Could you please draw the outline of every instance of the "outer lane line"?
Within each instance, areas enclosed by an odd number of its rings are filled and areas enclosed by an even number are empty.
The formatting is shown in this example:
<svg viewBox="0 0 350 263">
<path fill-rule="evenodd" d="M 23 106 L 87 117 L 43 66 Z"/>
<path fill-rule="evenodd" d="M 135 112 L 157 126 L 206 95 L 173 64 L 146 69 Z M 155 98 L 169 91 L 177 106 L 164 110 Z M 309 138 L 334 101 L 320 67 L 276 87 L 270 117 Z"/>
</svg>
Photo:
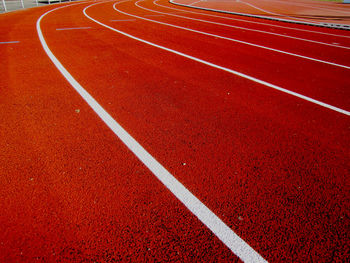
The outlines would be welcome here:
<svg viewBox="0 0 350 263">
<path fill-rule="evenodd" d="M 331 62 L 313 58 L 285 51 L 256 44 L 231 38 L 221 36 L 201 31 L 188 28 L 154 20 L 149 19 L 124 12 L 119 9 L 115 8 L 117 4 L 123 3 L 124 2 L 119 2 L 114 4 L 114 9 L 119 12 L 129 16 L 135 17 L 140 19 L 156 23 L 172 27 L 177 28 L 188 31 L 213 37 L 222 39 L 247 45 L 252 46 L 263 49 L 268 50 L 279 53 L 297 57 L 300 58 L 330 65 L 342 68 L 349 69 L 350 69 L 350 66 L 348 66 Z M 169 13 L 165 13 L 158 11 L 152 10 L 141 6 L 137 3 L 143 2 L 145 0 L 140 0 L 136 2 L 135 1 L 135 5 L 140 8 L 149 11 L 167 15 Z"/>
<path fill-rule="evenodd" d="M 293 20 L 284 20 L 276 18 L 273 18 L 265 16 L 252 15 L 243 13 L 232 12 L 221 10 L 212 9 L 199 7 L 195 6 L 190 6 L 182 4 L 180 4 L 171 0 L 169 0 L 172 4 L 184 7 L 197 9 L 207 11 L 221 12 L 219 13 L 238 15 L 249 17 L 257 18 L 261 18 L 274 21 L 286 22 L 305 25 L 322 26 L 322 24 L 315 24 L 299 21 Z M 192 18 L 194 20 L 202 21 L 203 22 L 216 24 L 229 27 L 242 29 L 245 30 L 258 32 L 272 35 L 276 35 L 282 37 L 300 40 L 303 41 L 315 43 L 323 45 L 331 46 L 340 48 L 349 49 L 350 49 L 350 47 L 348 47 L 321 42 L 313 40 L 296 37 L 271 32 L 260 30 L 237 26 L 220 23 L 204 20 Z M 170 7 L 158 4 L 158 0 L 155 0 L 153 3 L 158 6 L 172 10 L 188 12 L 196 14 L 202 14 L 188 11 L 183 11 L 185 10 Z M 187 18 L 189 17 L 185 17 L 183 18 Z"/>
<path fill-rule="evenodd" d="M 350 47 L 346 47 L 344 46 L 331 44 L 313 40 L 290 36 L 266 31 L 262 30 L 255 29 L 238 26 L 230 25 L 222 23 L 215 22 L 201 19 L 194 18 L 178 15 L 168 13 L 172 16 L 180 17 L 191 20 L 198 21 L 206 23 L 214 24 L 218 25 L 223 26 L 234 28 L 251 31 L 266 34 L 273 35 L 286 38 L 294 39 L 302 41 L 309 42 L 317 44 L 335 47 L 337 48 L 350 49 Z M 180 10 L 179 9 L 167 7 L 160 5 L 156 3 L 158 1 L 154 1 L 153 3 L 158 6 L 164 7 L 169 9 L 178 10 Z"/>
<path fill-rule="evenodd" d="M 246 262 L 268 262 L 262 257 L 234 232 L 218 217 L 196 197 L 170 173 L 152 156 L 106 112 L 102 106 L 80 85 L 55 56 L 51 51 L 46 42 L 41 29 L 41 21 L 45 16 L 54 11 L 72 5 L 69 5 L 53 9 L 41 15 L 36 24 L 38 35 L 41 43 L 46 53 L 57 68 L 70 84 L 114 133 L 137 157 L 188 209 L 203 223 L 237 256 Z M 86 7 L 83 11 L 86 17 L 99 24 L 101 23 L 89 17 L 86 13 L 86 9 L 100 3 L 96 3 Z"/>
<path fill-rule="evenodd" d="M 183 10 L 181 9 L 182 10 L 176 13 L 183 13 L 183 12 L 196 14 L 197 15 L 202 15 L 206 16 L 215 17 L 228 20 L 244 22 L 254 24 L 263 25 L 291 30 L 298 31 L 306 32 L 310 33 L 326 35 L 344 38 L 350 38 L 350 36 L 340 35 L 331 33 L 327 33 L 318 31 L 308 30 L 299 28 L 277 25 L 270 23 L 258 22 L 245 19 L 241 19 L 223 16 L 214 15 L 201 12 L 195 12 L 187 10 Z M 189 6 L 196 9 L 194 10 L 202 10 L 200 9 L 195 7 Z M 166 8 L 170 8 L 163 5 L 157 5 Z M 219 11 L 217 10 L 211 9 L 208 11 Z M 155 1 L 153 2 L 157 2 L 159 1 Z M 177 3 L 173 3 L 174 5 Z M 180 9 L 176 9 L 179 10 L 181 10 Z"/>
<path fill-rule="evenodd" d="M 285 15 L 272 12 L 263 9 L 255 6 L 252 4 L 245 2 L 242 0 L 237 0 L 237 2 L 247 5 L 265 13 L 278 16 L 279 17 L 286 17 L 293 20 L 299 21 L 310 22 L 309 20 L 305 19 L 300 19 L 298 18 Z"/>
<path fill-rule="evenodd" d="M 274 2 L 278 2 L 289 5 L 296 6 L 300 6 L 310 8 L 316 9 L 323 10 L 331 12 L 337 12 L 347 14 L 349 15 L 350 13 L 350 11 L 346 11 L 338 9 L 334 9 L 334 7 L 330 7 L 330 8 L 318 5 L 317 6 L 311 5 L 305 5 L 301 3 L 297 3 L 295 2 L 291 3 L 284 1 L 272 1 Z"/>
<path fill-rule="evenodd" d="M 299 98 L 313 103 L 340 113 L 350 116 L 350 112 L 342 109 L 320 101 L 314 99 L 298 93 L 282 88 L 278 86 L 262 80 L 256 78 L 234 70 L 221 66 L 215 64 L 183 53 L 151 42 L 134 36 L 125 32 L 116 29 L 94 19 L 89 16 L 85 12 L 87 8 L 85 8 L 84 13 L 89 19 L 100 25 L 118 33 L 133 39 L 144 43 L 158 48 L 169 52 L 209 66 L 232 74 L 249 80 L 254 82 L 274 89 L 285 93 Z M 99 3 L 88 6 L 90 7 Z"/>
</svg>

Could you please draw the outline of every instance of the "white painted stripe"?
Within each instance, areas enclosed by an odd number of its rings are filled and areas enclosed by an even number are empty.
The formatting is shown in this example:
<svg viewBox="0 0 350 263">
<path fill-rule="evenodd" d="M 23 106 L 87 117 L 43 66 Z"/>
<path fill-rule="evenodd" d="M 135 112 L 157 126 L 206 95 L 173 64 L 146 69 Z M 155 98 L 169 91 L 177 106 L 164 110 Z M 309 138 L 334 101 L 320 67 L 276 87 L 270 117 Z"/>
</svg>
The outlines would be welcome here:
<svg viewBox="0 0 350 263">
<path fill-rule="evenodd" d="M 329 46 L 339 48 L 345 49 L 349 49 L 350 51 L 350 47 L 349 47 L 322 42 L 303 38 L 280 34 L 261 30 L 254 29 L 238 26 L 230 25 L 222 23 L 205 20 L 202 19 L 192 18 L 184 16 L 169 13 L 167 14 L 175 17 L 179 17 L 190 20 L 196 21 L 213 24 L 227 27 L 241 29 L 249 31 L 261 33 L 266 34 L 273 35 L 285 38 L 293 39 L 312 43 L 317 44 Z M 174 10 L 180 10 L 175 8 L 166 7 L 164 8 L 166 8 Z M 154 4 L 160 6 L 165 7 L 155 2 L 154 3 Z M 194 8 L 198 8 L 196 7 L 191 7 Z M 177 5 L 181 5 L 183 4 L 179 4 Z"/>
<path fill-rule="evenodd" d="M 313 58 L 289 52 L 276 49 L 256 44 L 231 38 L 229 38 L 209 33 L 192 29 L 179 26 L 162 22 L 145 18 L 128 13 L 127 13 L 116 8 L 116 5 L 120 3 L 118 2 L 113 5 L 113 6 L 115 10 L 123 14 L 138 18 L 143 20 L 152 22 L 172 27 L 196 33 L 214 37 L 247 45 L 276 52 L 287 55 L 294 56 L 300 58 L 317 62 L 330 65 L 347 69 L 350 69 L 350 66 L 343 65 L 331 62 Z M 143 2 L 145 0 L 140 0 L 134 3 L 139 8 L 153 12 L 167 14 L 162 12 L 153 10 L 143 7 L 138 4 L 139 2 Z"/>
<path fill-rule="evenodd" d="M 222 19 L 234 21 L 238 21 L 248 23 L 254 24 L 265 25 L 271 27 L 280 28 L 297 31 L 306 32 L 316 34 L 326 35 L 344 38 L 350 38 L 350 36 L 323 32 L 317 31 L 309 30 L 287 26 L 276 25 L 271 23 L 266 23 L 248 20 L 246 19 L 241 19 L 230 17 L 222 16 L 211 14 L 196 11 L 196 12 L 191 11 L 187 10 L 182 10 L 174 8 L 171 8 L 160 4 L 156 4 L 159 6 L 170 9 L 177 10 L 177 12 L 173 12 L 174 14 L 178 13 L 179 14 L 188 13 L 192 13 L 198 15 L 202 15 L 212 17 L 216 17 Z M 198 7 L 192 7 L 196 10 L 205 10 L 205 9 Z M 176 5 L 181 5 L 172 1 L 168 1 Z M 222 10 L 208 9 L 210 11 L 220 11 Z M 159 1 L 157 0 L 153 2 L 155 4 Z M 230 14 L 230 12 L 226 12 L 224 13 Z M 183 6 L 186 6 L 184 5 L 180 4 Z"/>
<path fill-rule="evenodd" d="M 71 30 L 78 30 L 91 29 L 91 27 L 75 27 L 71 28 L 59 28 L 55 29 L 58 31 Z"/>
<path fill-rule="evenodd" d="M 321 6 L 315 6 L 316 2 L 310 5 L 301 3 L 298 3 L 294 1 L 293 2 L 283 1 L 272 1 L 273 2 L 277 2 L 288 5 L 297 6 L 307 7 L 307 8 L 323 10 L 331 12 L 337 12 L 344 13 L 348 15 L 350 15 L 350 10 L 346 10 L 342 9 L 342 10 L 332 8 L 335 6 L 331 6 L 333 7 L 331 8 L 324 6 L 324 3 L 320 2 Z M 271 4 L 271 1 L 269 1 L 268 0 L 269 4 Z M 318 2 L 317 3 L 318 5 Z"/>
<path fill-rule="evenodd" d="M 305 22 L 301 21 L 291 20 L 279 18 L 274 18 L 270 16 L 255 15 L 247 13 L 243 13 L 228 11 L 216 9 L 207 8 L 195 6 L 191 6 L 174 2 L 173 0 L 169 0 L 169 2 L 175 5 L 181 6 L 188 7 L 195 9 L 203 10 L 208 11 L 213 11 L 218 13 L 229 14 L 237 15 L 246 17 L 257 18 L 274 21 L 285 22 L 295 24 L 307 25 L 314 26 L 330 28 L 336 28 L 340 29 L 349 30 L 348 25 L 340 24 L 337 25 L 337 27 L 333 27 L 329 25 L 324 25 L 320 23 Z"/>
<path fill-rule="evenodd" d="M 54 9 L 43 14 L 37 21 L 37 31 L 42 45 L 46 53 L 57 68 L 72 86 L 96 113 L 115 134 L 148 168 L 182 203 L 218 237 L 230 248 L 234 249 L 234 253 L 244 261 L 249 262 L 267 262 L 243 240 L 236 234 L 219 218 L 183 185 L 171 174 L 152 156 L 106 112 L 102 106 L 84 89 L 64 67 L 51 51 L 48 46 L 42 33 L 40 23 L 43 18 L 48 14 L 65 6 Z M 89 17 L 86 13 L 87 8 L 97 4 L 92 4 L 84 9 L 84 14 L 90 19 L 99 24 L 101 23 Z"/>
<path fill-rule="evenodd" d="M 109 20 L 112 22 L 129 22 L 136 21 L 136 19 L 121 19 L 117 20 Z"/>
<path fill-rule="evenodd" d="M 267 10 L 263 9 L 249 3 L 242 1 L 244 0 L 240 0 L 237 2 L 239 2 L 246 5 L 251 6 L 251 7 L 263 12 L 267 13 L 268 14 L 274 15 L 282 17 L 286 17 L 293 20 L 301 21 L 310 22 L 309 20 L 305 19 L 301 19 L 290 16 L 285 15 L 277 13 L 271 12 Z"/>
<path fill-rule="evenodd" d="M 349 116 L 350 112 L 331 105 L 314 99 L 298 93 L 288 90 L 267 82 L 245 74 L 225 67 L 220 66 L 210 62 L 194 57 L 172 49 L 159 45 L 143 39 L 137 37 L 111 27 L 96 20 L 87 15 L 86 10 L 88 7 L 84 9 L 84 14 L 91 20 L 104 27 L 121 34 L 130 38 L 161 49 L 178 55 L 206 65 L 214 68 L 222 70 L 227 72 L 241 77 L 274 89 L 285 93 L 294 96 L 321 106 Z M 98 4 L 98 3 L 91 5 L 92 6 Z"/>
<path fill-rule="evenodd" d="M 9 41 L 5 42 L 0 42 L 0 44 L 11 44 L 20 43 L 20 41 Z"/>
</svg>

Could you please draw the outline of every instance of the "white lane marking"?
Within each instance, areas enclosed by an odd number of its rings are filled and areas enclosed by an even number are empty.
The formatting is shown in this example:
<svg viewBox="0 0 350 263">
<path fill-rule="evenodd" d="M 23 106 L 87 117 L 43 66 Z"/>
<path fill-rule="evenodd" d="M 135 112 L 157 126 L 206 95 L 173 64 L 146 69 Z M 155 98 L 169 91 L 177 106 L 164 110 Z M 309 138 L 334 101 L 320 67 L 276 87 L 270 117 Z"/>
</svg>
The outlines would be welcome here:
<svg viewBox="0 0 350 263">
<path fill-rule="evenodd" d="M 332 8 L 335 6 L 332 6 L 331 10 L 329 7 L 321 6 L 315 6 L 316 2 L 315 3 L 311 5 L 307 5 L 300 3 L 294 2 L 296 1 L 291 2 L 285 1 L 274 1 L 272 2 L 277 2 L 289 5 L 291 5 L 296 6 L 294 5 L 305 7 L 314 9 L 325 10 L 331 12 L 337 12 L 344 13 L 349 15 L 350 14 L 350 10 L 342 10 Z M 320 4 L 324 5 L 325 4 L 320 2 Z M 271 3 L 271 1 L 267 1 L 269 2 L 270 5 Z"/>
<path fill-rule="evenodd" d="M 279 34 L 266 31 L 251 29 L 249 28 L 230 25 L 218 23 L 217 24 L 221 24 L 222 26 L 226 26 L 235 28 L 239 28 L 245 30 L 254 31 L 278 36 L 283 37 L 305 41 L 329 46 L 336 46 L 331 44 L 302 38 L 294 37 L 286 35 Z M 171 4 L 202 10 L 209 11 L 224 12 L 222 13 L 237 15 L 237 14 L 245 16 L 251 16 L 251 15 L 248 14 L 232 12 L 214 9 L 198 7 L 194 6 L 190 6 L 174 2 L 175 1 L 169 0 Z M 180 9 L 170 7 L 158 4 L 158 0 L 157 0 L 153 2 L 153 3 L 158 6 L 173 10 L 186 12 L 188 13 L 199 14 L 204 15 L 203 13 L 187 11 Z M 203 22 L 211 23 L 215 24 L 215 22 L 210 21 L 206 20 L 202 20 L 202 23 Z M 330 34 L 336 36 L 349 38 L 348 36 L 344 36 L 340 35 Z M 350 49 L 350 47 L 341 46 L 337 46 L 346 49 Z M 284 28 L 296 30 L 297 29 L 286 27 L 284 27 Z M 193 19 L 193 20 L 197 20 L 201 21 L 200 19 L 191 18 Z M 186 19 L 190 19 L 190 18 L 181 16 L 182 17 Z M 210 16 L 215 16 L 213 15 L 205 14 L 205 15 Z M 259 17 L 262 18 L 267 18 L 265 17 L 261 16 Z M 315 31 L 311 31 L 309 32 L 313 32 L 317 33 Z M 274 19 L 278 21 L 280 21 L 278 19 Z M 253 16 L 254 17 L 258 17 L 260 16 Z M 272 26 L 274 25 L 266 24 Z M 214 17 L 218 17 L 220 16 L 216 16 Z M 248 21 L 242 20 L 246 22 Z M 302 23 L 304 22 L 299 22 Z M 261 24 L 263 23 L 258 23 Z M 315 25 L 317 24 L 312 24 Z"/>
<path fill-rule="evenodd" d="M 116 29 L 102 23 L 94 19 L 87 15 L 84 8 L 84 13 L 88 18 L 104 27 L 133 39 L 169 52 L 173 53 L 206 65 L 219 69 L 252 81 L 285 93 L 299 98 L 313 103 L 318 105 L 335 111 L 349 116 L 350 112 L 342 109 L 323 102 L 317 100 L 295 92 L 282 88 L 278 86 L 256 78 L 234 70 L 220 66 L 210 62 L 194 57 L 172 49 L 162 46 L 140 38 L 134 36 L 122 31 Z M 96 5 L 95 3 L 91 6 Z"/>
<path fill-rule="evenodd" d="M 91 27 L 75 27 L 71 28 L 59 28 L 55 29 L 58 31 L 71 30 L 78 30 L 91 29 Z"/>
<path fill-rule="evenodd" d="M 196 21 L 213 24 L 234 28 L 246 30 L 250 31 L 257 32 L 265 34 L 274 35 L 281 37 L 299 40 L 307 42 L 309 42 L 324 45 L 335 47 L 339 48 L 350 49 L 350 47 L 341 46 L 339 45 L 335 45 L 318 41 L 307 39 L 280 34 L 266 31 L 248 28 L 221 23 L 205 20 L 178 15 L 173 14 L 169 13 L 169 15 L 182 18 Z M 154 3 L 155 5 L 159 5 L 155 2 Z M 173 8 L 168 8 L 171 9 L 175 9 Z"/>
<path fill-rule="evenodd" d="M 244 22 L 253 24 L 266 25 L 272 27 L 280 28 L 297 31 L 306 32 L 317 34 L 326 35 L 344 38 L 350 38 L 350 36 L 336 34 L 323 32 L 310 30 L 303 29 L 299 28 L 277 25 L 270 23 L 259 22 L 243 19 L 234 18 L 230 17 L 215 15 L 196 11 L 196 12 L 191 11 L 187 10 L 183 10 L 171 8 L 163 5 L 157 4 L 157 5 L 162 7 L 171 9 L 178 10 L 178 12 L 174 12 L 174 14 L 178 13 L 179 14 L 183 14 L 184 12 L 188 13 L 192 13 L 198 15 L 202 15 L 211 17 L 215 17 L 228 20 Z M 209 10 L 213 11 L 217 11 L 219 10 L 211 9 Z M 157 0 L 153 2 L 155 5 L 158 0 Z M 199 9 L 200 11 L 199 7 L 197 10 Z"/>
<path fill-rule="evenodd" d="M 136 19 L 121 19 L 117 20 L 109 20 L 112 22 L 129 22 L 136 21 Z"/>
<path fill-rule="evenodd" d="M 258 7 L 252 4 L 245 2 L 241 0 L 239 2 L 243 4 L 247 5 L 253 8 L 263 12 L 269 14 L 281 17 L 285 17 L 289 18 L 293 20 L 301 21 L 310 22 L 309 20 L 305 19 L 301 19 L 294 17 L 281 14 L 272 12 L 269 11 Z"/>
<path fill-rule="evenodd" d="M 43 18 L 48 14 L 58 9 L 66 7 L 64 6 L 49 11 L 43 14 L 37 21 L 37 30 L 40 41 L 45 51 L 53 63 L 66 79 L 95 112 L 114 133 L 137 157 L 188 209 L 201 221 L 225 244 L 230 248 L 234 248 L 234 253 L 243 260 L 247 262 L 267 262 L 243 240 L 236 234 L 218 217 L 183 185 L 171 174 L 151 155 L 129 134 L 121 127 L 89 93 L 79 84 L 54 55 L 49 48 L 42 33 L 40 23 Z M 84 14 L 93 21 L 95 21 L 86 14 L 86 9 L 96 4 L 92 4 L 84 9 Z"/>
<path fill-rule="evenodd" d="M 121 3 L 117 2 L 113 6 L 115 10 L 120 12 L 120 13 L 148 21 L 164 25 L 192 32 L 209 36 L 226 40 L 243 44 L 276 52 L 309 60 L 334 66 L 343 68 L 348 69 L 350 69 L 350 66 L 343 65 L 331 62 L 313 58 L 289 52 L 276 49 L 260 45 L 231 38 L 221 36 L 205 32 L 192 29 L 179 26 L 162 22 L 145 18 L 121 11 L 121 10 L 116 8 L 116 5 Z M 138 4 L 139 2 L 143 2 L 145 0 L 140 0 L 136 2 L 135 1 L 135 5 L 140 8 L 149 11 L 163 14 L 167 15 L 167 13 L 165 13 L 158 11 L 153 10 L 143 7 Z"/>
<path fill-rule="evenodd" d="M 20 41 L 8 41 L 4 42 L 0 42 L 0 44 L 11 44 L 20 43 Z"/>
</svg>

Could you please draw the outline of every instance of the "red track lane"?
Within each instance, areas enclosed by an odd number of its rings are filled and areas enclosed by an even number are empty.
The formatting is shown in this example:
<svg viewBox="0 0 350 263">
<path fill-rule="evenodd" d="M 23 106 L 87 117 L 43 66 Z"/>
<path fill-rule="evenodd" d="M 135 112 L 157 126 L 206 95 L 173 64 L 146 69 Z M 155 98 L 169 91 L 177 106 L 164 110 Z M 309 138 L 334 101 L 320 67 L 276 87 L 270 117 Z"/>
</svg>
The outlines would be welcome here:
<svg viewBox="0 0 350 263">
<path fill-rule="evenodd" d="M 178 15 L 183 15 L 200 19 L 208 20 L 221 23 L 234 25 L 248 28 L 289 35 L 291 36 L 322 41 L 329 43 L 343 41 L 342 44 L 349 46 L 349 39 L 345 40 L 332 35 L 337 35 L 349 37 L 349 31 L 315 27 L 281 22 L 276 21 L 272 22 L 272 21 L 254 18 L 246 18 L 244 17 L 201 10 L 174 5 L 165 0 L 146 2 L 149 6 L 164 12 L 171 12 Z M 311 31 L 332 34 L 327 36 L 327 35 L 320 34 L 309 32 Z M 299 31 L 301 30 L 307 30 L 307 32 Z M 178 11 L 183 11 L 179 13 L 175 13 Z"/>
<path fill-rule="evenodd" d="M 349 16 L 350 12 L 350 8 L 346 5 L 340 3 L 321 1 L 310 0 L 306 1 L 292 1 L 285 0 L 279 1 L 269 0 L 261 1 L 252 0 L 230 1 L 203 1 L 181 0 L 175 0 L 174 3 L 189 5 L 194 7 L 207 8 L 211 9 L 235 12 L 246 14 L 256 15 L 273 18 L 287 19 L 293 21 L 301 21 L 310 22 L 316 24 L 323 23 L 350 24 Z"/>
<path fill-rule="evenodd" d="M 55 11 L 42 20 L 43 33 L 51 50 L 74 77 L 116 120 L 183 184 L 267 260 L 272 262 L 343 261 L 349 257 L 349 180 L 349 117 L 238 77 L 139 42 L 97 25 L 83 15 L 84 4 Z M 98 261 L 127 260 L 182 261 L 233 261 L 237 259 L 229 250 L 178 202 L 105 126 L 60 75 L 43 52 L 35 32 L 35 22 L 46 9 L 25 10 L 26 19 L 20 21 L 16 14 L 0 17 L 7 23 L 16 25 L 15 29 L 1 28 L 10 40 L 22 39 L 19 46 L 7 46 L 0 56 L 6 58 L 7 72 L 1 75 L 0 86 L 5 95 L 1 96 L 1 121 L 0 189 L 1 205 L 0 254 L 10 261 L 31 261 L 37 257 L 43 261 L 93 260 Z M 244 71 L 270 81 L 280 82 L 348 109 L 347 72 L 303 60 L 301 70 L 295 67 L 296 59 L 217 40 L 144 21 L 110 23 L 110 19 L 131 19 L 112 10 L 113 2 L 90 7 L 86 12 L 95 19 L 131 34 L 192 55 Z M 126 3 L 119 6 L 132 14 L 147 13 Z M 92 27 L 86 30 L 56 31 L 65 27 Z M 283 59 L 289 71 L 277 65 Z M 314 83 L 309 81 L 310 71 L 315 73 Z M 329 48 L 321 47 L 321 51 L 328 54 Z M 282 73 L 273 72 L 276 66 Z M 182 21 L 169 19 L 169 23 Z"/>
<path fill-rule="evenodd" d="M 0 223 L 0 262 L 27 262 L 40 261 L 44 262 L 129 261 L 137 262 L 146 261 L 199 261 L 206 257 L 233 261 L 237 258 L 205 227 L 184 208 L 176 199 L 130 152 L 103 123 L 61 76 L 41 48 L 35 28 L 35 22 L 46 9 L 39 9 L 3 18 L 2 23 L 10 24 L 15 28 L 6 35 L 15 39 L 20 39 L 22 44 L 15 47 L 1 47 L 1 58 L 5 60 L 7 72 L 2 72 L 0 85 L 2 92 L 1 100 L 0 169 L 1 178 L 0 188 L 1 208 Z M 61 16 L 62 21 L 70 17 Z"/>
<path fill-rule="evenodd" d="M 121 22 L 111 22 L 111 20 L 119 19 L 123 20 L 133 18 L 108 9 L 108 6 L 104 11 L 103 16 L 97 16 L 96 18 L 104 23 L 135 35 L 150 41 L 202 59 L 243 73 L 282 87 L 305 95 L 332 105 L 348 110 L 350 94 L 347 88 L 350 84 L 350 80 L 343 76 L 349 73 L 349 69 L 344 69 L 298 58 L 241 44 L 230 42 L 226 40 L 216 39 L 210 36 L 205 36 L 175 28 L 141 20 L 130 23 Z M 117 6 L 123 11 L 146 16 L 151 13 L 140 9 L 141 14 L 134 11 L 129 11 L 135 6 L 127 7 L 128 2 Z M 317 47 L 319 53 L 328 53 L 330 57 L 334 49 L 326 47 L 321 48 Z M 344 57 L 349 58 L 350 51 L 344 52 L 337 52 L 343 55 L 336 56 L 341 62 Z M 289 78 L 291 72 L 294 72 L 294 79 Z M 330 83 L 332 83 L 333 89 L 329 88 Z M 206 30 L 204 26 L 199 30 Z M 138 30 L 142 26 L 142 31 Z M 279 43 L 280 39 L 275 42 Z"/>
</svg>

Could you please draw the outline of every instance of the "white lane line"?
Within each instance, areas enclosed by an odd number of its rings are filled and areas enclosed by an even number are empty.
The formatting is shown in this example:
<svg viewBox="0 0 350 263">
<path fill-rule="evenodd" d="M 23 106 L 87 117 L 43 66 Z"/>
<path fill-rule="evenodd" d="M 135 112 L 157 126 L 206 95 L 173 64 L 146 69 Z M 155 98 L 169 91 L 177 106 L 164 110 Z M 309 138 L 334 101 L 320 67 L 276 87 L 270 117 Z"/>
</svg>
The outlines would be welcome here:
<svg viewBox="0 0 350 263">
<path fill-rule="evenodd" d="M 130 38 L 144 43 L 158 48 L 178 55 L 192 60 L 206 65 L 217 69 L 222 70 L 227 72 L 263 85 L 285 93 L 299 98 L 313 103 L 318 105 L 335 111 L 349 116 L 350 112 L 342 109 L 320 101 L 314 99 L 298 93 L 282 88 L 278 86 L 256 78 L 234 70 L 224 67 L 215 64 L 183 53 L 151 42 L 137 37 L 122 31 L 118 30 L 100 22 L 87 15 L 85 11 L 88 7 L 84 9 L 84 13 L 86 17 L 98 24 L 111 30 Z M 97 3 L 90 6 L 93 6 L 100 3 Z"/>
<path fill-rule="evenodd" d="M 0 42 L 0 44 L 11 44 L 20 43 L 20 41 L 8 41 L 4 42 Z"/>
<path fill-rule="evenodd" d="M 113 5 L 113 6 L 115 10 L 123 14 L 138 18 L 143 20 L 152 22 L 172 27 L 192 32 L 205 35 L 230 41 L 247 45 L 252 46 L 263 49 L 268 50 L 279 53 L 296 57 L 321 63 L 347 69 L 350 69 L 350 66 L 343 65 L 331 62 L 313 58 L 289 52 L 276 49 L 260 45 L 231 38 L 221 36 L 205 32 L 192 29 L 179 26 L 162 22 L 145 18 L 121 11 L 121 10 L 116 8 L 116 5 L 121 4 L 118 2 Z M 135 5 L 141 9 L 153 12 L 160 13 L 167 15 L 167 13 L 163 13 L 163 12 L 152 10 L 141 6 L 137 3 L 143 2 L 145 0 L 140 0 L 136 2 L 135 1 Z"/>
<path fill-rule="evenodd" d="M 67 6 L 56 8 L 45 13 L 39 18 L 36 25 L 39 38 L 42 45 L 45 51 L 53 63 L 66 79 L 95 112 L 114 133 L 139 159 L 173 194 L 227 246 L 234 249 L 234 253 L 244 261 L 249 262 L 267 262 L 263 258 L 235 233 L 218 217 L 196 197 L 170 173 L 152 156 L 106 112 L 104 108 L 82 87 L 66 69 L 54 55 L 49 48 L 42 33 L 40 24 L 42 19 L 48 14 L 56 10 Z M 86 14 L 86 9 L 98 3 L 89 6 L 84 9 L 84 14 L 93 21 L 95 21 Z M 97 24 L 103 24 L 97 21 L 96 21 Z"/>
<path fill-rule="evenodd" d="M 59 28 L 55 29 L 58 31 L 71 30 L 78 30 L 91 29 L 91 27 L 75 27 L 71 28 Z"/>
<path fill-rule="evenodd" d="M 269 11 L 258 7 L 252 4 L 245 2 L 241 0 L 237 1 L 243 4 L 247 5 L 253 8 L 263 12 L 269 14 L 281 17 L 285 17 L 289 18 L 293 20 L 301 21 L 310 22 L 309 20 L 305 19 L 301 19 L 294 17 L 281 14 L 272 12 Z"/>
<path fill-rule="evenodd" d="M 109 20 L 112 22 L 129 22 L 136 21 L 136 19 L 121 19 L 117 20 Z"/>
<path fill-rule="evenodd" d="M 298 6 L 307 7 L 307 8 L 323 10 L 331 12 L 337 12 L 344 13 L 349 15 L 350 14 L 350 10 L 342 10 L 326 7 L 324 6 L 316 6 L 312 4 L 313 5 L 307 5 L 300 3 L 294 2 L 296 1 L 291 2 L 285 1 L 272 1 L 273 2 L 277 2 L 282 3 L 287 5 Z M 268 0 L 269 4 L 271 4 L 271 1 L 269 1 Z M 323 3 L 319 3 L 321 4 L 323 5 Z"/>
<path fill-rule="evenodd" d="M 350 47 L 343 46 L 339 45 L 335 45 L 323 42 L 308 39 L 281 34 L 260 30 L 249 28 L 238 26 L 230 25 L 206 20 L 187 17 L 186 16 L 174 15 L 169 13 L 169 15 L 180 17 L 191 20 L 207 23 L 219 25 L 227 27 L 235 28 L 250 31 L 257 32 L 265 34 L 273 35 L 286 38 L 294 39 L 307 42 L 323 45 L 335 47 L 337 48 L 350 49 Z M 172 3 L 183 6 L 200 9 L 202 10 L 219 11 L 221 12 L 221 10 L 217 10 L 191 6 L 180 4 L 174 2 L 170 2 Z M 180 10 L 178 9 L 169 7 L 161 5 L 158 4 L 156 0 L 153 3 L 158 6 L 173 10 Z M 243 14 L 241 15 L 245 15 L 247 14 Z"/>
<path fill-rule="evenodd" d="M 317 31 L 309 30 L 298 28 L 285 26 L 277 25 L 270 23 L 258 22 L 245 19 L 241 19 L 223 16 L 222 16 L 195 11 L 197 12 L 195 12 L 187 10 L 182 10 L 169 7 L 163 5 L 157 4 L 157 5 L 165 8 L 177 10 L 177 12 L 173 12 L 174 14 L 178 13 L 179 14 L 183 14 L 184 12 L 188 13 L 192 13 L 197 15 L 201 15 L 223 19 L 234 21 L 238 21 L 248 23 L 262 25 L 264 25 L 272 27 L 280 28 L 297 31 L 312 33 L 317 34 L 326 35 L 344 38 L 350 38 L 350 36 L 336 34 Z M 219 11 L 221 10 L 210 9 L 208 10 L 215 11 Z M 152 3 L 155 4 L 159 1 L 157 0 Z M 197 10 L 202 10 L 198 7 L 196 7 Z M 178 3 L 173 3 L 176 4 Z"/>
</svg>

